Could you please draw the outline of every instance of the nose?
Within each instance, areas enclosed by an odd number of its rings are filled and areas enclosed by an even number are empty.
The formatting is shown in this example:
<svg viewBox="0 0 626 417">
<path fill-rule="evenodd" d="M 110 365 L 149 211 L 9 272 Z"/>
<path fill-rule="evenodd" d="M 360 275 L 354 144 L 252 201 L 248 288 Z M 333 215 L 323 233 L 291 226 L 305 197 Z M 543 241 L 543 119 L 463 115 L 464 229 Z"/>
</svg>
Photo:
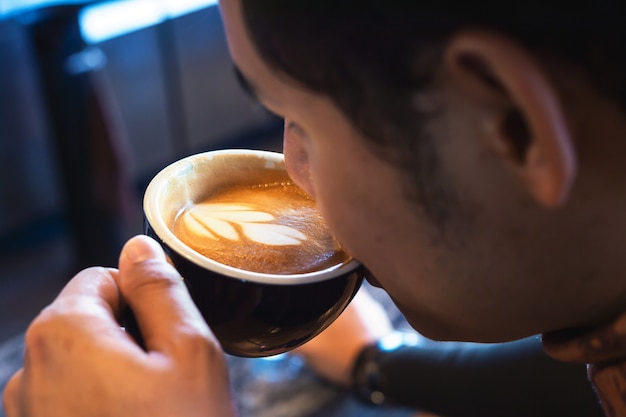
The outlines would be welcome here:
<svg viewBox="0 0 626 417">
<path fill-rule="evenodd" d="M 310 174 L 309 155 L 301 137 L 293 128 L 289 128 L 287 119 L 285 121 L 283 140 L 283 151 L 285 159 L 285 165 L 288 173 L 293 182 L 306 192 L 311 198 L 315 198 L 314 188 L 312 182 Z"/>
</svg>

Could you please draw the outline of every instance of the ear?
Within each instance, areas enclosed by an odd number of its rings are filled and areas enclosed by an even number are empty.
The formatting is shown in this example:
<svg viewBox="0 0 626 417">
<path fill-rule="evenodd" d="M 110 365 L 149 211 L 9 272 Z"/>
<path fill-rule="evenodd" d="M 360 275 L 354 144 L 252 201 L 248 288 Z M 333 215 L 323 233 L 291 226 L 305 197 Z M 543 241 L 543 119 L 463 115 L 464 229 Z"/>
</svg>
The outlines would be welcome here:
<svg viewBox="0 0 626 417">
<path fill-rule="evenodd" d="M 568 198 L 576 173 L 576 160 L 574 144 L 556 92 L 533 55 L 522 46 L 499 34 L 485 31 L 465 30 L 453 37 L 445 49 L 444 65 L 454 82 L 458 85 L 473 99 L 502 110 L 493 113 L 493 128 L 488 131 L 490 147 L 510 163 L 520 175 L 534 199 L 544 206 L 552 208 L 561 206 Z"/>
</svg>

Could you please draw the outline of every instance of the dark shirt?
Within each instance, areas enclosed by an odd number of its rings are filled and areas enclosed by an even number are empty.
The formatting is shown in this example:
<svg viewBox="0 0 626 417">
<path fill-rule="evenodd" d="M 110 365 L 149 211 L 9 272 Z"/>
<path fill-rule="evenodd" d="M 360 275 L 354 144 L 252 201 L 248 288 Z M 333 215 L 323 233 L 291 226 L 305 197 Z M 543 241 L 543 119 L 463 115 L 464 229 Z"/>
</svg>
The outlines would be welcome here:
<svg viewBox="0 0 626 417">
<path fill-rule="evenodd" d="M 383 393 L 387 402 L 409 406 L 446 417 L 555 417 L 559 416 L 578 417 L 601 417 L 603 413 L 586 374 L 585 365 L 560 362 L 547 356 L 538 337 L 534 337 L 510 343 L 496 344 L 450 343 L 433 343 L 426 346 L 404 346 L 388 352 L 382 351 L 378 357 L 380 378 L 375 388 Z"/>
</svg>

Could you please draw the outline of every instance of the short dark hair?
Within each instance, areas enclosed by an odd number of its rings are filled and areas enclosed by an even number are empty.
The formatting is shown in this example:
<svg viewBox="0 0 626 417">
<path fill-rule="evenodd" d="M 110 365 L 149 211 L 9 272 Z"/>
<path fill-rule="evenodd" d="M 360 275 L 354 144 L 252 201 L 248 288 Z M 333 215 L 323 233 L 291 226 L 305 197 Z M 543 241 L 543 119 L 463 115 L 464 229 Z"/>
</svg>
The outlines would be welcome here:
<svg viewBox="0 0 626 417">
<path fill-rule="evenodd" d="M 313 91 L 329 96 L 355 127 L 369 139 L 371 144 L 402 165 L 411 174 L 415 194 L 439 221 L 446 221 L 445 204 L 437 204 L 434 200 L 450 197 L 433 176 L 438 166 L 434 145 L 425 136 L 422 127 L 437 106 L 416 106 L 416 93 L 427 92 L 432 85 L 434 72 L 440 62 L 443 44 L 457 31 L 463 28 L 481 27 L 507 34 L 533 50 L 557 55 L 584 70 L 600 90 L 614 95 L 626 106 L 626 9 L 624 1 L 584 0 L 563 2 L 558 0 L 431 0 L 242 0 L 244 22 L 258 52 L 267 64 Z"/>
</svg>

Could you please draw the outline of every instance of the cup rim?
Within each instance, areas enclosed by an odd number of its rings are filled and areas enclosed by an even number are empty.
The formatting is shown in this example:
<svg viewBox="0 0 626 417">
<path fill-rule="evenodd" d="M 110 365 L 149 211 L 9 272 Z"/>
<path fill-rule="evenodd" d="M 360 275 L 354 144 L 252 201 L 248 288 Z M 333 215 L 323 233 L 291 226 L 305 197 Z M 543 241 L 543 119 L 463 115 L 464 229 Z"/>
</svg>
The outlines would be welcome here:
<svg viewBox="0 0 626 417">
<path fill-rule="evenodd" d="M 194 250 L 185 244 L 171 231 L 162 216 L 158 215 L 158 203 L 170 178 L 176 173 L 191 169 L 194 161 L 221 155 L 250 155 L 259 156 L 270 162 L 284 164 L 284 157 L 282 153 L 269 151 L 245 149 L 221 149 L 193 154 L 178 160 L 170 164 L 157 173 L 149 183 L 144 194 L 143 205 L 145 219 L 156 234 L 169 248 L 187 260 L 199 266 L 232 278 L 264 284 L 283 285 L 303 284 L 323 281 L 347 274 L 357 269 L 362 264 L 353 257 L 342 263 L 317 271 L 298 274 L 275 274 L 256 272 L 233 267 L 208 258 Z"/>
</svg>

